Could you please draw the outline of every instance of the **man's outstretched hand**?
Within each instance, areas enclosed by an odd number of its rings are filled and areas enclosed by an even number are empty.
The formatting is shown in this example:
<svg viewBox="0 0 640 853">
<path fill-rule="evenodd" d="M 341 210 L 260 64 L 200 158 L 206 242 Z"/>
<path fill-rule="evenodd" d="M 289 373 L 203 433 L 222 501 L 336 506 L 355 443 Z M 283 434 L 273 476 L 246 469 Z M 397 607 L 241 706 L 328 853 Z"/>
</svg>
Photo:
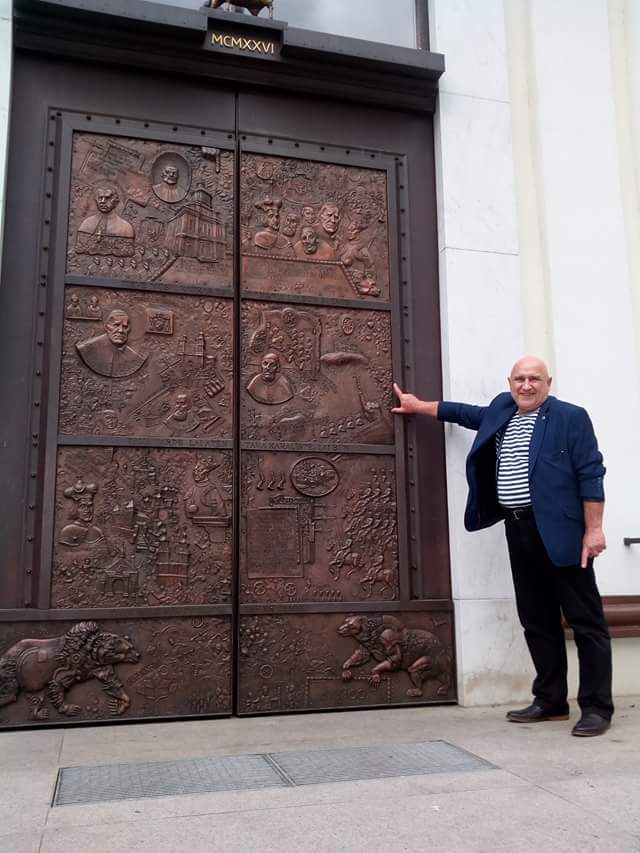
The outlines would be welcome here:
<svg viewBox="0 0 640 853">
<path fill-rule="evenodd" d="M 391 409 L 392 413 L 397 414 L 408 415 L 419 414 L 437 417 L 438 409 L 438 401 L 423 401 L 412 394 L 403 392 L 401 388 L 394 382 L 393 387 L 394 392 L 398 398 L 400 405 Z"/>
</svg>

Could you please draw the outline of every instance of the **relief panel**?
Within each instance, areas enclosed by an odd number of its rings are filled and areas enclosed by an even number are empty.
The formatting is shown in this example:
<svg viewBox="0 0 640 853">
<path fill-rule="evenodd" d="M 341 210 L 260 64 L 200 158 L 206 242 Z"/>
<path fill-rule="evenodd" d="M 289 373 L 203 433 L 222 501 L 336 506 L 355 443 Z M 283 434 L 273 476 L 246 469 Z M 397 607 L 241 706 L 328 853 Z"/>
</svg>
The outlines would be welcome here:
<svg viewBox="0 0 640 853">
<path fill-rule="evenodd" d="M 118 607 L 229 603 L 231 594 L 232 526 L 232 456 L 230 451 L 88 447 L 65 447 L 58 450 L 52 587 L 51 594 L 53 608 Z"/>
<path fill-rule="evenodd" d="M 390 316 L 389 312 L 294 306 L 276 306 L 272 303 L 244 301 L 242 311 L 242 374 L 241 379 L 242 437 L 248 441 L 389 444 L 394 441 L 391 409 L 392 365 Z"/>
<path fill-rule="evenodd" d="M 380 170 L 327 164 L 311 161 L 244 153 L 241 162 L 241 208 L 243 288 L 254 291 L 349 299 L 374 299 L 387 303 L 390 298 L 386 173 Z"/>
<path fill-rule="evenodd" d="M 233 153 L 219 149 L 85 133 L 74 133 L 67 255 L 67 272 L 122 281 L 226 287 L 232 286 L 233 218 Z"/>
<path fill-rule="evenodd" d="M 67 287 L 65 295 L 65 308 L 59 429 L 63 435 L 140 436 L 182 440 L 232 438 L 233 338 L 233 307 L 231 301 L 189 295 L 153 294 L 97 288 Z"/>
<path fill-rule="evenodd" d="M 240 671 L 239 694 L 239 711 L 244 714 L 312 709 L 337 708 L 450 700 L 455 697 L 452 658 L 452 627 L 449 613 L 413 613 L 340 615 L 336 614 L 245 616 L 241 618 L 239 661 Z"/>
<path fill-rule="evenodd" d="M 231 712 L 231 634 L 229 618 L 193 617 L 184 619 L 125 620 L 0 624 L 0 725 L 91 721 L 186 715 L 227 714 Z"/>
<path fill-rule="evenodd" d="M 241 603 L 336 601 L 385 601 L 398 599 L 398 553 L 394 458 L 389 456 L 244 452 L 242 466 L 241 575 Z"/>
</svg>

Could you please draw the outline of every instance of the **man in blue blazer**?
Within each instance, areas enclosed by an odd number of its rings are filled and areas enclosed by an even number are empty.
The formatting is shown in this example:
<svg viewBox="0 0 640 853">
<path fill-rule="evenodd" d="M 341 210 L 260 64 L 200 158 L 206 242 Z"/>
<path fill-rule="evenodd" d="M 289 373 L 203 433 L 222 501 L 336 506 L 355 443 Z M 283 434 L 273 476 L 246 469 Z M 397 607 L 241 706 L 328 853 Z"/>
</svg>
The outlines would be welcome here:
<svg viewBox="0 0 640 853">
<path fill-rule="evenodd" d="M 598 736 L 608 730 L 613 712 L 611 644 L 593 569 L 593 559 L 607 547 L 602 524 L 604 504 L 603 478 L 605 470 L 588 412 L 549 395 L 552 380 L 543 361 L 530 355 L 516 362 L 509 377 L 510 392 L 501 393 L 486 407 L 442 401 L 423 401 L 393 385 L 400 404 L 391 411 L 401 415 L 424 414 L 477 431 L 465 468 L 469 489 L 464 521 L 470 532 L 504 521 L 519 616 L 536 671 L 532 688 L 533 702 L 528 707 L 507 713 L 509 722 L 533 722 L 568 719 L 566 647 L 562 622 L 562 613 L 573 630 L 578 653 L 580 678 L 578 700 L 582 715 L 571 732 L 577 736 Z"/>
</svg>

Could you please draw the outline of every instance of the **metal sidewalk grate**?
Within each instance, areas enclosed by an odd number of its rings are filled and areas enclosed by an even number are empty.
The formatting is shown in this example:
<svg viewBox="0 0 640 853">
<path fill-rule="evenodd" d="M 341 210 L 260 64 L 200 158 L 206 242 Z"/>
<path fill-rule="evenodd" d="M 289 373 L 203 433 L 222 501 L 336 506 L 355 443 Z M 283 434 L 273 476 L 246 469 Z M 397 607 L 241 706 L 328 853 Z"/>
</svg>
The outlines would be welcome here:
<svg viewBox="0 0 640 853">
<path fill-rule="evenodd" d="M 84 804 L 227 791 L 274 788 L 408 776 L 495 769 L 494 765 L 445 741 L 392 744 L 372 747 L 273 753 L 261 755 L 232 755 L 149 763 L 60 768 L 53 805 Z"/>
<path fill-rule="evenodd" d="M 286 774 L 293 784 L 302 785 L 380 779 L 395 777 L 469 771 L 494 767 L 489 763 L 445 741 L 427 741 L 429 742 L 392 744 L 373 747 L 323 750 L 310 752 L 288 752 L 272 754 L 271 758 Z"/>
<path fill-rule="evenodd" d="M 258 789 L 270 787 L 284 787 L 288 784 L 261 755 L 234 755 L 149 763 L 62 768 L 59 773 L 53 805 L 82 804 L 131 799 L 153 798 L 225 791 Z"/>
</svg>

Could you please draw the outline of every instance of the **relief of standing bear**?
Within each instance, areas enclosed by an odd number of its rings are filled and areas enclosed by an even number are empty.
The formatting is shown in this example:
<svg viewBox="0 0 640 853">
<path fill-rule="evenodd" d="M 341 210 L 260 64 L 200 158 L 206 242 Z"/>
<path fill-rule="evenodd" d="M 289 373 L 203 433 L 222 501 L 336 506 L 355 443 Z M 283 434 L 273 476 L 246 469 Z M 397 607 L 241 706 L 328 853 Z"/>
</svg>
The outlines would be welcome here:
<svg viewBox="0 0 640 853">
<path fill-rule="evenodd" d="M 128 637 L 105 632 L 93 621 L 79 622 L 62 636 L 44 639 L 23 639 L 10 648 L 0 657 L 0 707 L 16 701 L 22 692 L 31 694 L 32 718 L 36 720 L 48 720 L 47 698 L 59 714 L 71 717 L 80 713 L 81 707 L 66 701 L 66 693 L 73 685 L 95 679 L 100 682 L 105 693 L 110 697 L 108 705 L 111 714 L 120 715 L 130 707 L 130 699 L 114 668 L 119 663 L 138 663 L 141 656 Z"/>
<path fill-rule="evenodd" d="M 386 615 L 381 617 L 351 616 L 337 629 L 340 636 L 354 639 L 360 646 L 343 664 L 342 679 L 347 682 L 353 678 L 352 667 L 362 666 L 372 659 L 378 662 L 371 671 L 368 680 L 370 685 L 376 687 L 381 683 L 381 674 L 406 670 L 413 686 L 407 692 L 407 697 L 422 697 L 424 682 L 434 680 L 439 681 L 438 696 L 447 695 L 450 684 L 450 658 L 448 652 L 436 635 L 426 630 L 407 628 L 395 617 Z"/>
</svg>

